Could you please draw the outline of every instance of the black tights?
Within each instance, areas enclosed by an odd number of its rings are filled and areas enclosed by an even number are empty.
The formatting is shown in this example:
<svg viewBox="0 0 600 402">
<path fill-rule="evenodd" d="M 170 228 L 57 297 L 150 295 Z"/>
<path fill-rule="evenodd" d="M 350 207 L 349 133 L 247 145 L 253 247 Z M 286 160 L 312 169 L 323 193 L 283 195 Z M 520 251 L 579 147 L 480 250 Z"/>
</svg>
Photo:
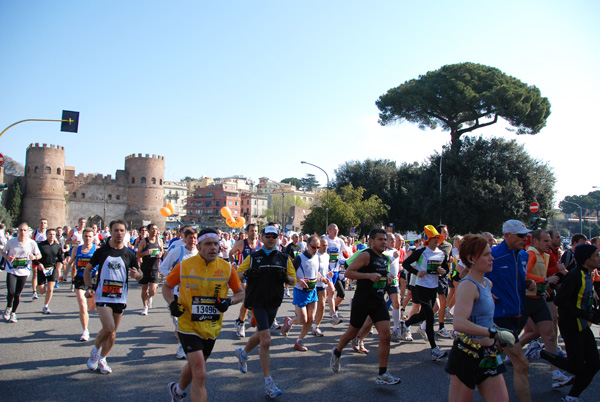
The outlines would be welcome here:
<svg viewBox="0 0 600 402">
<path fill-rule="evenodd" d="M 416 285 L 413 290 L 414 298 L 421 307 L 420 311 L 404 323 L 408 327 L 426 320 L 426 331 L 429 343 L 432 349 L 436 347 L 434 328 L 434 313 L 433 309 L 437 298 L 437 288 L 428 288 Z"/>
<path fill-rule="evenodd" d="M 575 375 L 575 379 L 568 396 L 578 397 L 591 382 L 596 373 L 600 370 L 600 360 L 594 336 L 590 328 L 586 327 L 583 331 L 576 333 L 569 333 L 561 332 L 565 345 L 567 358 L 542 352 L 540 356 L 557 367 Z"/>
<path fill-rule="evenodd" d="M 26 284 L 27 276 L 17 276 L 7 272 L 7 309 L 12 308 L 12 312 L 16 313 L 20 300 L 20 295 Z"/>
</svg>

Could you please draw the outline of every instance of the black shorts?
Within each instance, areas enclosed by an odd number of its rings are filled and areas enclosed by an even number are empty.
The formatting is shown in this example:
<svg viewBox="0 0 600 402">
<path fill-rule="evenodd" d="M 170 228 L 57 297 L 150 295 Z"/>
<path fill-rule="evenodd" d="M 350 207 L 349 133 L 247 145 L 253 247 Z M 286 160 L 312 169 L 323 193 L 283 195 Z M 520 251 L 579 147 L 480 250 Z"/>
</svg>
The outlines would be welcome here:
<svg viewBox="0 0 600 402">
<path fill-rule="evenodd" d="M 252 309 L 253 314 L 256 322 L 258 331 L 269 330 L 277 314 L 278 308 L 276 307 L 257 307 Z"/>
<path fill-rule="evenodd" d="M 205 361 L 207 360 L 211 353 L 214 347 L 215 339 L 204 339 L 197 335 L 191 335 L 186 333 L 178 332 L 178 336 L 181 344 L 186 355 L 191 352 L 202 351 Z"/>
<path fill-rule="evenodd" d="M 139 284 L 158 283 L 159 281 L 159 270 L 157 269 L 151 269 L 149 270 L 142 270 L 143 278 L 138 282 Z"/>
<path fill-rule="evenodd" d="M 367 301 L 354 299 L 352 301 L 350 317 L 350 325 L 355 328 L 360 329 L 369 315 L 374 323 L 381 321 L 389 321 L 390 319 L 389 313 L 384 299 L 376 300 L 371 299 Z"/>
<path fill-rule="evenodd" d="M 456 375 L 461 382 L 471 389 L 475 389 L 476 386 L 480 384 L 488 378 L 496 376 L 506 372 L 506 368 L 502 362 L 494 369 L 480 368 L 481 358 L 473 357 L 457 347 L 458 340 L 456 340 L 449 354 L 448 360 L 445 369 L 446 372 L 452 375 Z M 493 350 L 497 353 L 494 347 Z"/>
<path fill-rule="evenodd" d="M 447 279 L 446 280 L 442 280 L 440 279 L 438 283 L 437 294 L 447 296 L 449 287 Z"/>
<path fill-rule="evenodd" d="M 546 300 L 542 297 L 538 298 L 528 297 L 525 300 L 525 309 L 524 318 L 525 322 L 530 317 L 535 324 L 544 321 L 552 321 L 552 317 L 548 306 Z"/>
<path fill-rule="evenodd" d="M 52 274 L 48 276 L 45 275 L 43 270 L 37 270 L 37 286 L 42 285 L 46 283 L 47 282 L 56 282 L 58 273 L 57 274 L 57 269 L 54 267 L 52 270 Z"/>
<path fill-rule="evenodd" d="M 403 269 L 404 270 L 400 271 L 399 278 L 402 279 L 406 280 L 408 279 L 407 277 L 408 273 Z"/>
<path fill-rule="evenodd" d="M 388 294 L 389 295 L 394 294 L 398 294 L 399 292 L 400 291 L 398 286 L 388 286 L 390 285 L 386 286 L 386 291 Z"/>
<path fill-rule="evenodd" d="M 75 289 L 84 290 L 86 286 L 85 285 L 83 276 L 75 276 L 73 279 L 73 284 Z"/>
<path fill-rule="evenodd" d="M 316 286 L 317 294 L 318 292 L 322 292 L 326 291 L 326 287 Z"/>
<path fill-rule="evenodd" d="M 123 314 L 124 310 L 126 309 L 127 305 L 122 303 L 106 303 L 102 302 L 104 303 L 96 303 L 97 308 L 98 307 L 107 307 L 111 308 L 114 314 Z"/>
<path fill-rule="evenodd" d="M 494 317 L 494 323 L 499 327 L 505 329 L 510 330 L 513 335 L 515 339 L 515 343 L 519 342 L 518 334 L 522 331 L 526 322 L 523 316 L 518 317 Z"/>
</svg>

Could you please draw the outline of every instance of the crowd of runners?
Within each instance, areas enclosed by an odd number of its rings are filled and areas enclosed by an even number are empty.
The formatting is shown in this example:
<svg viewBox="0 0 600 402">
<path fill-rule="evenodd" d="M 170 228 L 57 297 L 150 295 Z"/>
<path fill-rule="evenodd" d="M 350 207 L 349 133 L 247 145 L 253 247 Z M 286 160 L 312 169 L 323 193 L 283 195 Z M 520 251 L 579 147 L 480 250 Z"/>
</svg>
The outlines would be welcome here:
<svg viewBox="0 0 600 402">
<path fill-rule="evenodd" d="M 531 230 L 518 220 L 505 221 L 500 239 L 487 232 L 450 237 L 446 225 L 425 226 L 421 238 L 407 243 L 402 235 L 377 228 L 358 240 L 338 235 L 338 225 L 331 224 L 324 235 L 284 235 L 275 222 L 260 228 L 251 223 L 239 234 L 183 226 L 177 233 L 163 232 L 154 223 L 130 232 L 125 222 L 117 219 L 103 230 L 80 219 L 75 227 L 50 228 L 45 218 L 34 229 L 23 223 L 13 230 L 0 225 L 1 265 L 6 271 L 7 306 L 3 314 L 5 321 L 18 324 L 17 313 L 21 297 L 42 298 L 40 313 L 50 315 L 53 289 L 66 285 L 76 296 L 81 326 L 80 342 L 90 341 L 89 316 L 95 310 L 103 328 L 96 334 L 86 368 L 105 374 L 113 372 L 107 362 L 128 298 L 129 280 L 136 280 L 141 285 L 142 315 L 148 315 L 155 307 L 168 305 L 177 339 L 175 358 L 186 360 L 179 379 L 167 385 L 172 401 L 182 401 L 189 393 L 192 401 L 206 401 L 207 362 L 223 325 L 223 313 L 233 307 L 238 317 L 230 330 L 247 343 L 234 351 L 240 373 L 246 373 L 255 348 L 262 369 L 266 394 L 273 399 L 282 393 L 273 380 L 270 367 L 271 335 L 294 337 L 293 348 L 299 352 L 309 351 L 304 339 L 309 336 L 324 337 L 323 319 L 346 329 L 327 357 L 333 373 L 342 371 L 344 350 L 348 344 L 355 353 L 369 353 L 363 340 L 374 332 L 379 339 L 376 384 L 395 385 L 402 381 L 388 370 L 391 342 L 411 342 L 415 332 L 429 344 L 432 362 L 445 360 L 445 370 L 450 376 L 449 401 L 471 401 L 476 388 L 485 401 L 508 401 L 509 395 L 503 375 L 512 364 L 514 392 L 521 401 L 530 401 L 529 361 L 546 359 L 552 371 L 548 383 L 551 388 L 571 387 L 564 401 L 577 401 L 600 367 L 596 340 L 589 327 L 599 323 L 600 268 L 599 239 L 579 234 L 572 236 L 570 246 L 564 249 L 558 230 Z M 292 298 L 294 317 L 276 317 L 285 297 Z M 453 338 L 453 346 L 447 351 L 436 344 L 436 337 Z M 349 303 L 350 317 L 343 317 L 339 310 L 342 303 Z M 444 325 L 450 316 L 454 327 Z M 25 292 L 30 277 L 31 293 Z M 559 334 L 565 347 L 559 347 Z"/>
</svg>

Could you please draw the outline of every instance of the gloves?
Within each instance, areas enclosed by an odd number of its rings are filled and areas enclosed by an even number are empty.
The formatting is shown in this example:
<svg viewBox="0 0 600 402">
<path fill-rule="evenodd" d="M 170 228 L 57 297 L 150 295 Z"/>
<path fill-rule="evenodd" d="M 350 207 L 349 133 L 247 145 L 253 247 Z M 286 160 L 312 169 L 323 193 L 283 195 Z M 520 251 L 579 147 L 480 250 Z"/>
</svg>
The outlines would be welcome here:
<svg viewBox="0 0 600 402">
<path fill-rule="evenodd" d="M 588 319 L 591 323 L 596 324 L 600 324 L 600 310 L 596 309 L 593 309 L 588 312 Z"/>
<path fill-rule="evenodd" d="M 172 316 L 176 317 L 180 317 L 184 313 L 185 309 L 183 309 L 179 303 L 175 300 L 169 304 L 169 308 Z"/>
<path fill-rule="evenodd" d="M 220 311 L 221 312 L 225 312 L 232 303 L 231 298 L 222 299 L 218 298 L 217 297 L 217 302 L 215 305 L 216 309 Z"/>
<path fill-rule="evenodd" d="M 282 280 L 284 281 L 288 281 L 287 268 L 282 268 L 277 270 L 277 278 Z"/>
<path fill-rule="evenodd" d="M 497 327 L 496 326 L 497 333 L 498 334 L 493 338 L 499 342 L 500 346 L 509 348 L 513 347 L 515 343 L 515 339 L 514 336 L 511 331 L 503 328 Z"/>
</svg>

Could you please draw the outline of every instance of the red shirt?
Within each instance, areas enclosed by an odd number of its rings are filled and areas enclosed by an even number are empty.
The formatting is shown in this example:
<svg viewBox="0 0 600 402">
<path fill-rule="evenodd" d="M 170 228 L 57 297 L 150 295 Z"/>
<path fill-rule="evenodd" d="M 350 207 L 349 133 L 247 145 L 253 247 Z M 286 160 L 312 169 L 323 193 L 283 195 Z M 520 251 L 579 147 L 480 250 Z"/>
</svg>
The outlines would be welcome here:
<svg viewBox="0 0 600 402">
<path fill-rule="evenodd" d="M 559 272 L 557 265 L 560 259 L 560 256 L 559 249 L 554 249 L 550 247 L 547 253 L 548 253 L 550 257 L 546 276 L 549 277 Z"/>
</svg>

